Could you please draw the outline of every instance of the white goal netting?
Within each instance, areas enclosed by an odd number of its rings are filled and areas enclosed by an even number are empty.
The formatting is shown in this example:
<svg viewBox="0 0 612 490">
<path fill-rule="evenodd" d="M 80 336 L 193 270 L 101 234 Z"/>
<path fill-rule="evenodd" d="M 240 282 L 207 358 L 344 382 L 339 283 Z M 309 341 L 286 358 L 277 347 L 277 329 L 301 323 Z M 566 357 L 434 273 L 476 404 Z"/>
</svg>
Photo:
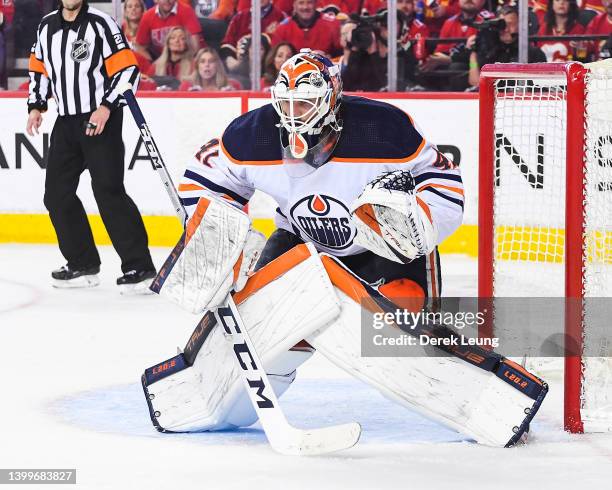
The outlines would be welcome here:
<svg viewBox="0 0 612 490">
<path fill-rule="evenodd" d="M 565 295 L 566 159 L 566 136 L 568 113 L 567 107 L 568 87 L 566 77 L 540 78 L 509 77 L 496 80 L 494 99 L 495 183 L 493 204 L 494 238 L 493 288 L 495 297 L 561 297 Z M 607 328 L 606 319 L 612 316 L 612 298 L 612 285 L 612 66 L 608 61 L 586 65 L 589 69 L 585 79 L 586 91 L 584 102 L 585 120 L 584 148 L 585 180 L 571 185 L 584 186 L 584 203 L 571 203 L 583 209 L 584 234 L 582 286 L 585 297 L 583 307 L 583 380 L 581 388 L 581 416 L 587 431 L 612 430 L 612 366 L 611 325 Z M 563 373 L 561 359 L 531 359 L 530 367 L 544 377 Z M 512 313 L 496 307 L 495 330 L 512 328 Z M 545 342 L 536 331 L 531 334 L 534 342 Z M 530 330 L 537 329 L 539 325 L 529 325 Z"/>
</svg>

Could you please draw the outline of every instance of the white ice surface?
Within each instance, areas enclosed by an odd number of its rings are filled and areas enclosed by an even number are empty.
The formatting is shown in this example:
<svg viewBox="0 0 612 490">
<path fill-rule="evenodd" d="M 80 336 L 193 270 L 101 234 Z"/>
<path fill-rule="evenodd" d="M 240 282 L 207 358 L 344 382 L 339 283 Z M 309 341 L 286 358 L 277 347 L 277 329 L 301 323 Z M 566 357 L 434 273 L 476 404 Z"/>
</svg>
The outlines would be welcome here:
<svg viewBox="0 0 612 490">
<path fill-rule="evenodd" d="M 236 432 L 172 435 L 159 434 L 152 428 L 139 382 L 143 369 L 175 354 L 177 346 L 183 346 L 198 319 L 155 297 L 121 297 L 113 281 L 120 274 L 118 258 L 111 247 L 100 247 L 103 264 L 100 287 L 86 290 L 57 290 L 50 287 L 49 270 L 64 263 L 56 246 L 1 245 L 0 256 L 0 468 L 77 468 L 78 488 L 199 489 L 261 488 L 272 489 L 516 489 L 610 488 L 612 480 L 612 435 L 571 436 L 561 431 L 561 389 L 553 379 L 551 391 L 533 425 L 530 445 L 511 449 L 494 449 L 476 445 L 463 437 L 387 401 L 374 390 L 350 378 L 316 354 L 300 371 L 297 380 L 281 401 L 290 421 L 300 427 L 311 427 L 358 420 L 365 430 L 357 447 L 328 456 L 306 458 L 279 456 L 271 450 L 258 426 Z M 457 256 L 443 258 L 445 295 L 475 295 L 476 263 L 471 259 Z M 166 249 L 153 249 L 154 259 L 159 266 L 167 253 Z"/>
</svg>

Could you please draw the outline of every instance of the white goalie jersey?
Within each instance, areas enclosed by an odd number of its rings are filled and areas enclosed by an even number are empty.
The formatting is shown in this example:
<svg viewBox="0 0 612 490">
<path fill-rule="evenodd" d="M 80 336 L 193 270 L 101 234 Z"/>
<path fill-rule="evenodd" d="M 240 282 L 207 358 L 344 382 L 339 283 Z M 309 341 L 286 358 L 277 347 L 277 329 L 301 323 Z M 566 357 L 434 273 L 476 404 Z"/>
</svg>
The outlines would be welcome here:
<svg viewBox="0 0 612 490">
<path fill-rule="evenodd" d="M 463 212 L 463 186 L 459 169 L 422 136 L 412 120 L 406 113 L 391 105 L 362 98 L 344 96 L 343 101 L 344 126 L 331 160 L 314 172 L 303 172 L 299 165 L 283 160 L 282 147 L 279 140 L 278 117 L 271 104 L 250 112 L 233 121 L 219 140 L 212 140 L 202 147 L 187 167 L 179 188 L 183 204 L 191 214 L 201 194 L 211 192 L 241 207 L 247 203 L 257 189 L 273 197 L 278 205 L 275 218 L 277 227 L 292 232 L 307 242 L 312 242 L 319 251 L 341 256 L 357 254 L 366 250 L 355 242 L 357 230 L 350 212 L 351 206 L 368 184 L 384 173 L 400 170 L 409 171 L 414 179 L 416 200 L 435 230 L 435 244 L 440 243 L 461 224 Z"/>
</svg>

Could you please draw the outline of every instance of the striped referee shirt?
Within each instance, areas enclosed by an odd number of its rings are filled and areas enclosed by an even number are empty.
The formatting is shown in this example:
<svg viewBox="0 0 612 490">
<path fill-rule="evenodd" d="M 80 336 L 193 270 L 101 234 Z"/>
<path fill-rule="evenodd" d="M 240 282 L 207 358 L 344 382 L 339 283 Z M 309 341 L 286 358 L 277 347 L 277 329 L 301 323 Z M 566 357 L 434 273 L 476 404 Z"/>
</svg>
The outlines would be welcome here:
<svg viewBox="0 0 612 490">
<path fill-rule="evenodd" d="M 51 95 L 55 98 L 60 116 L 81 114 L 95 111 L 101 104 L 111 109 L 118 107 L 122 98 L 117 88 L 127 82 L 136 87 L 139 77 L 136 57 L 129 47 L 125 36 L 115 21 L 108 15 L 94 8 L 89 7 L 85 1 L 74 22 L 68 22 L 63 19 L 61 8 L 45 16 L 38 27 L 36 42 L 32 49 L 29 64 L 30 83 L 29 87 L 28 110 L 38 109 L 44 112 L 47 108 L 47 100 Z"/>
</svg>

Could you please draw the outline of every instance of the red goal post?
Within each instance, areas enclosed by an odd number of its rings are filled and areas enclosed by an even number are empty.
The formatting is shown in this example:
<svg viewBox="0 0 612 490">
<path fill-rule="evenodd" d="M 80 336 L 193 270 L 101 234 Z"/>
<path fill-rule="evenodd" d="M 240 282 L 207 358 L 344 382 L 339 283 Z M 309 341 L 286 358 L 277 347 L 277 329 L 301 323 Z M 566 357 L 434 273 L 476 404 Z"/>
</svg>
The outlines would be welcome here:
<svg viewBox="0 0 612 490">
<path fill-rule="evenodd" d="M 573 355 L 565 356 L 564 377 L 564 426 L 572 432 L 612 430 L 612 364 L 604 355 L 595 358 L 599 364 L 583 355 L 583 338 L 588 341 L 590 314 L 584 306 L 586 297 L 612 297 L 612 93 L 612 61 L 584 65 L 580 63 L 497 64 L 482 67 L 480 83 L 479 199 L 479 295 L 482 299 L 506 296 L 565 296 L 565 336 L 579 341 Z M 606 377 L 604 387 L 593 386 Z"/>
</svg>

